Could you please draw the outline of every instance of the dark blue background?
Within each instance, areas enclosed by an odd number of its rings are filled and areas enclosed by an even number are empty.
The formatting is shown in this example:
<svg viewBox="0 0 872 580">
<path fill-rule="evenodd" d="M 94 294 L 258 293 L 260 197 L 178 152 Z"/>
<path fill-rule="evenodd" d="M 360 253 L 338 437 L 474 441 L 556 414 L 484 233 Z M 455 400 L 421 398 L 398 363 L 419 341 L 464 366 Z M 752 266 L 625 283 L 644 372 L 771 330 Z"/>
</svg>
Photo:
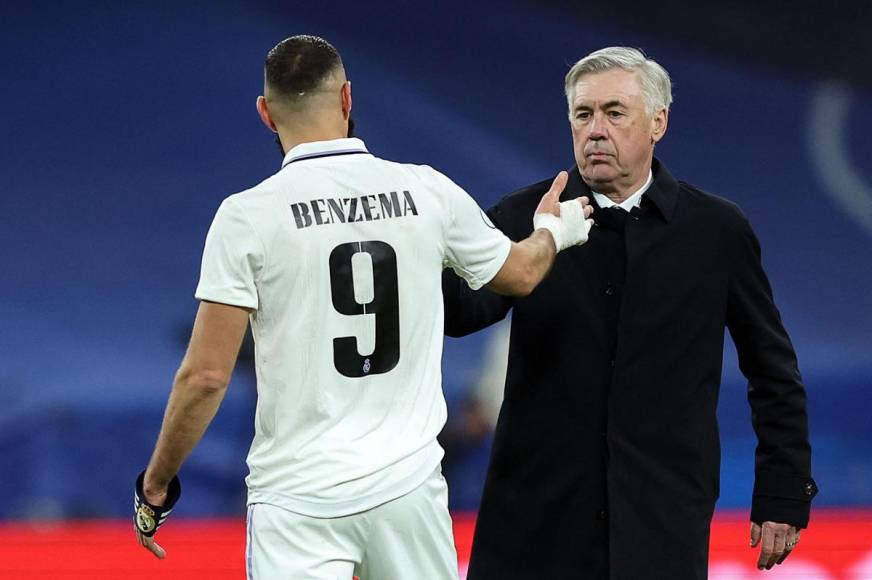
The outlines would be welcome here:
<svg viewBox="0 0 872 580">
<path fill-rule="evenodd" d="M 494 9 L 470 3 L 323 3 L 317 8 L 294 2 L 92 3 L 17 3 L 0 14 L 0 190 L 2 194 L 0 316 L 0 518 L 127 515 L 133 477 L 146 464 L 196 307 L 193 297 L 203 240 L 214 211 L 225 196 L 255 184 L 278 168 L 280 155 L 255 112 L 265 53 L 279 40 L 296 32 L 323 35 L 341 50 L 352 83 L 357 131 L 376 155 L 435 166 L 464 186 L 486 207 L 510 190 L 546 178 L 573 164 L 562 78 L 571 63 L 596 48 L 619 44 L 641 46 L 672 73 L 675 96 L 668 134 L 657 153 L 676 176 L 741 204 L 757 230 L 779 306 L 796 347 L 809 392 L 815 475 L 821 487 L 819 505 L 872 505 L 872 428 L 870 424 L 872 353 L 872 94 L 849 76 L 829 81 L 825 68 L 787 67 L 755 50 L 700 48 L 668 31 L 584 13 L 584 4 L 538 4 L 516 0 Z M 207 436 L 182 470 L 186 491 L 178 512 L 189 514 L 238 513 L 244 508 L 244 459 L 252 432 L 253 386 L 249 373 L 240 372 Z M 754 442 L 742 378 L 728 348 L 720 410 L 724 452 L 721 507 L 747 507 L 752 483 Z M 485 335 L 446 342 L 445 387 L 452 408 L 461 400 L 477 368 Z M 479 448 L 455 477 L 453 507 L 474 508 L 486 449 Z M 852 166 L 859 189 L 827 173 L 833 155 Z M 850 210 L 835 200 L 847 191 L 856 195 Z M 844 113 L 843 123 L 820 112 L 830 106 Z M 842 109 L 828 89 L 847 99 Z"/>
</svg>

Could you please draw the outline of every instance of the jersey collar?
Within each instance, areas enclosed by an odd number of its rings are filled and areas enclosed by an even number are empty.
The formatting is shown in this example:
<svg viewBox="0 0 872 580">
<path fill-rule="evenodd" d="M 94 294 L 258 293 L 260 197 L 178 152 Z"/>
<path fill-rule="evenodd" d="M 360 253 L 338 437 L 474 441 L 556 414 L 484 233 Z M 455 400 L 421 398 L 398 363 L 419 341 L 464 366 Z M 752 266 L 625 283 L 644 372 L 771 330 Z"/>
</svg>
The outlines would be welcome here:
<svg viewBox="0 0 872 580">
<path fill-rule="evenodd" d="M 355 154 L 367 154 L 369 153 L 363 141 L 358 138 L 343 138 L 333 140 L 302 143 L 289 150 L 283 160 L 282 169 L 291 163 L 310 159 L 333 156 Z"/>
</svg>

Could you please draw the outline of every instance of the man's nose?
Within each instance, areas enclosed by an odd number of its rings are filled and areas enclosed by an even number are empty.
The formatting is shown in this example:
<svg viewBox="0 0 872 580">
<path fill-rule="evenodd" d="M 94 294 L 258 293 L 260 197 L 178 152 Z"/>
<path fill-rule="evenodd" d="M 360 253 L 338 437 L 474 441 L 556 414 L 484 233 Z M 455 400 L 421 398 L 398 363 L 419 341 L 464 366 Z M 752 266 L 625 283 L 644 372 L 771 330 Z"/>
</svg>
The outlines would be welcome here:
<svg viewBox="0 0 872 580">
<path fill-rule="evenodd" d="M 603 115 L 595 114 L 592 119 L 590 127 L 589 138 L 593 140 L 599 140 L 604 139 L 608 136 L 605 125 Z"/>
</svg>

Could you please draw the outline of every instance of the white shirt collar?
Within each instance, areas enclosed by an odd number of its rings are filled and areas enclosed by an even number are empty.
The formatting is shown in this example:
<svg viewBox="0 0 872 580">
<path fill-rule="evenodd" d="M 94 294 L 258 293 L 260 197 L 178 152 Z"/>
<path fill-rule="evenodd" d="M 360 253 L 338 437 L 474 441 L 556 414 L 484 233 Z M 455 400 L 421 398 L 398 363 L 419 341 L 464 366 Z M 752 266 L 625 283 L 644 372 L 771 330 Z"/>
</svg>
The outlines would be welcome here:
<svg viewBox="0 0 872 580">
<path fill-rule="evenodd" d="M 639 189 L 618 205 L 602 193 L 592 192 L 599 207 L 603 209 L 618 206 L 628 212 L 634 207 L 640 207 L 642 196 L 647 190 L 653 182 L 653 173 L 649 168 L 649 174 L 647 179 L 640 189 Z"/>
<path fill-rule="evenodd" d="M 363 141 L 357 138 L 342 138 L 332 140 L 308 142 L 299 144 L 288 151 L 285 156 L 282 163 L 282 167 L 286 166 L 290 163 L 307 159 L 358 153 L 369 153 Z"/>
</svg>

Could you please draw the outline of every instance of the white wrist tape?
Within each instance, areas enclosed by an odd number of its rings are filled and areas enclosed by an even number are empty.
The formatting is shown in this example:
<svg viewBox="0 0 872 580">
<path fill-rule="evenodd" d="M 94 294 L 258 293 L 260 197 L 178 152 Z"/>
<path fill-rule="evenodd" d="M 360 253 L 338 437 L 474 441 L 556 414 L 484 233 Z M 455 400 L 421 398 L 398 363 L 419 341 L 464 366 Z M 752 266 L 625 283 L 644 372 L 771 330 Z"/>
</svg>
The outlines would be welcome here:
<svg viewBox="0 0 872 580">
<path fill-rule="evenodd" d="M 577 199 L 560 203 L 560 218 L 550 213 L 538 213 L 533 215 L 534 230 L 542 228 L 547 229 L 551 232 L 558 252 L 575 245 L 581 245 L 587 241 L 592 220 L 585 219 L 583 207 Z"/>
</svg>

